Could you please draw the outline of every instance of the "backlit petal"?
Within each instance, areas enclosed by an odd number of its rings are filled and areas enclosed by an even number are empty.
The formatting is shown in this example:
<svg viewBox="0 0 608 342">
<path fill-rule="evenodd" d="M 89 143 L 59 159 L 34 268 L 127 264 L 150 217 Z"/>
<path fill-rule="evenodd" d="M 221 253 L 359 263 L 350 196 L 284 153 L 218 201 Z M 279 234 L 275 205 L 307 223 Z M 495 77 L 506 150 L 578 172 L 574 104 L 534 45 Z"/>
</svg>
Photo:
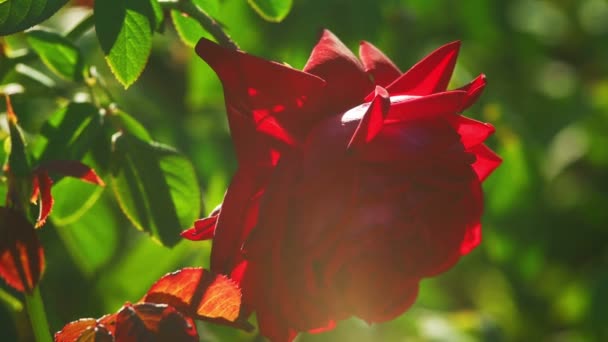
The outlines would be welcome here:
<svg viewBox="0 0 608 342">
<path fill-rule="evenodd" d="M 426 95 L 446 90 L 453 71 L 460 46 L 460 41 L 455 41 L 439 48 L 424 58 L 386 88 L 391 95 Z"/>
<path fill-rule="evenodd" d="M 476 160 L 472 166 L 478 177 L 480 181 L 484 181 L 497 167 L 501 164 L 502 160 L 500 157 L 484 144 L 480 144 L 468 150 L 476 155 Z"/>
<path fill-rule="evenodd" d="M 328 83 L 324 92 L 324 109 L 329 113 L 334 114 L 337 112 L 344 111 L 362 102 L 363 98 L 373 89 L 373 84 L 361 64 L 355 56 L 334 34 L 327 30 L 324 30 L 319 41 L 313 50 L 303 70 L 323 78 Z"/>
<path fill-rule="evenodd" d="M 367 72 L 373 76 L 375 84 L 385 87 L 398 78 L 402 74 L 398 67 L 381 51 L 369 42 L 361 41 L 359 49 L 359 55 L 366 72 Z"/>
</svg>

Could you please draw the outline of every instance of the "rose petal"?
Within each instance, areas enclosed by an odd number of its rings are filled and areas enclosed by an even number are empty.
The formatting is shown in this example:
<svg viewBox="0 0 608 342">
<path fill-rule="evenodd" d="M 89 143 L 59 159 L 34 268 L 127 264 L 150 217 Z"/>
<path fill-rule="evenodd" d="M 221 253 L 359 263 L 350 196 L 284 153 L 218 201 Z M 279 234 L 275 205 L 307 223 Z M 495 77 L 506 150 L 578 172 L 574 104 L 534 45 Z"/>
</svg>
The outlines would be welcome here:
<svg viewBox="0 0 608 342">
<path fill-rule="evenodd" d="M 242 245 L 257 222 L 258 207 L 262 189 L 273 169 L 268 168 L 260 168 L 256 169 L 240 168 L 233 177 L 224 199 L 215 231 L 211 254 L 211 267 L 213 271 L 225 274 L 229 274 L 235 266 L 243 260 L 241 249 Z"/>
<path fill-rule="evenodd" d="M 180 233 L 181 236 L 189 240 L 195 241 L 206 240 L 212 239 L 214 234 L 218 216 L 211 216 L 203 219 L 195 220 L 194 227 L 188 229 Z"/>
<path fill-rule="evenodd" d="M 361 41 L 359 49 L 359 55 L 366 72 L 367 72 L 373 76 L 375 84 L 385 87 L 387 86 L 395 80 L 402 74 L 398 67 L 381 51 L 369 42 Z"/>
<path fill-rule="evenodd" d="M 383 88 L 379 86 L 376 86 L 375 97 L 365 114 L 360 120 L 359 124 L 348 145 L 348 148 L 354 147 L 368 143 L 379 133 L 383 126 L 384 119 L 389 110 L 391 102 L 387 91 Z"/>
<path fill-rule="evenodd" d="M 274 117 L 279 127 L 287 132 L 290 128 L 299 129 L 299 124 L 308 120 L 311 113 L 307 107 L 311 98 L 315 98 L 325 84 L 323 80 L 315 76 L 275 62 L 271 62 L 242 52 L 225 48 L 205 39 L 201 39 L 196 46 L 196 53 L 213 68 L 222 82 L 232 135 L 239 161 L 252 160 L 268 160 L 269 156 L 268 148 L 260 147 L 261 142 L 256 140 L 256 126 L 269 116 Z M 281 139 L 287 135 L 282 131 L 274 133 L 270 127 L 270 135 L 281 140 L 287 144 L 292 144 L 288 139 Z M 269 126 L 259 130 L 268 133 Z M 289 132 L 297 136 L 298 132 Z"/>
<path fill-rule="evenodd" d="M 491 125 L 459 115 L 449 116 L 449 121 L 454 127 L 461 138 L 461 141 L 465 148 L 471 148 L 482 143 L 491 135 L 495 132 L 495 128 Z"/>
<path fill-rule="evenodd" d="M 387 87 L 387 89 L 391 95 L 426 95 L 446 90 L 454 68 L 460 46 L 460 41 L 455 41 L 439 48 L 431 53 L 415 65 Z"/>
<path fill-rule="evenodd" d="M 344 111 L 360 103 L 365 96 L 373 89 L 373 84 L 369 78 L 368 74 L 364 71 L 363 67 L 356 57 L 335 35 L 328 30 L 323 30 L 320 38 L 317 44 L 314 48 L 303 70 L 320 77 L 326 81 L 327 85 L 324 91 L 325 100 L 323 110 L 331 114 L 338 112 Z"/>
<path fill-rule="evenodd" d="M 475 102 L 480 96 L 485 88 L 486 84 L 486 78 L 483 73 L 476 78 L 468 84 L 458 89 L 459 90 L 467 91 L 467 95 L 462 105 L 461 112 L 472 106 Z"/>
<path fill-rule="evenodd" d="M 474 248 L 480 244 L 482 237 L 481 225 L 479 222 L 469 227 L 468 227 L 466 231 L 465 236 L 460 247 L 460 254 L 465 255 L 472 251 Z"/>
<path fill-rule="evenodd" d="M 500 157 L 484 144 L 480 144 L 468 150 L 476 155 L 476 161 L 472 165 L 472 166 L 478 177 L 480 181 L 484 181 L 497 167 L 501 164 L 502 160 Z"/>
<path fill-rule="evenodd" d="M 402 100 L 397 96 L 391 97 L 392 104 L 389 112 L 387 116 L 386 124 L 393 122 L 398 122 L 419 119 L 427 119 L 435 117 L 439 115 L 454 113 L 458 112 L 462 102 L 466 96 L 466 92 L 462 91 L 447 91 L 426 96 L 414 97 L 406 97 Z"/>
</svg>

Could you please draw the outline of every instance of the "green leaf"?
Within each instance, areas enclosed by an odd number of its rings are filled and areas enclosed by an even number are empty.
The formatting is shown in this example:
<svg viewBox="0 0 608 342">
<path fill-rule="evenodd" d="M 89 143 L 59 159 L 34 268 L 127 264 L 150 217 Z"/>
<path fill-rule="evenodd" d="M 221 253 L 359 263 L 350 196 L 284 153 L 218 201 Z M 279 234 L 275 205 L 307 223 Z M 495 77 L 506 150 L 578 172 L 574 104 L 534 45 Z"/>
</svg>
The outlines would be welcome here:
<svg viewBox="0 0 608 342">
<path fill-rule="evenodd" d="M 135 227 L 152 235 L 153 239 L 167 246 L 174 246 L 180 239 L 179 234 L 182 230 L 191 226 L 200 213 L 201 203 L 200 191 L 193 166 L 184 156 L 169 147 L 152 142 L 146 142 L 126 134 L 120 134 L 115 137 L 112 159 L 114 167 L 112 177 L 112 187 L 121 208 Z"/>
<path fill-rule="evenodd" d="M 183 13 L 178 10 L 171 10 L 171 17 L 177 32 L 181 40 L 189 47 L 194 47 L 200 38 L 204 37 L 213 39 L 211 35 L 203 28 L 199 22 Z M 193 3 L 212 17 L 216 15 L 219 11 L 219 3 L 215 0 L 193 0 Z"/>
<path fill-rule="evenodd" d="M 11 120 L 9 120 L 10 142 L 11 147 L 9 157 L 8 156 L 10 169 L 13 174 L 17 176 L 26 176 L 30 174 L 30 162 L 27 154 L 25 148 L 25 143 L 23 135 L 19 126 Z"/>
<path fill-rule="evenodd" d="M 72 42 L 58 34 L 53 32 L 40 30 L 35 30 L 27 32 L 27 39 L 32 48 L 40 57 L 43 62 L 47 67 L 58 75 L 69 80 L 79 81 L 83 79 L 84 65 L 82 55 L 76 46 Z"/>
<path fill-rule="evenodd" d="M 106 264 L 115 253 L 118 247 L 120 223 L 109 203 L 109 198 L 104 196 L 96 202 L 76 219 L 73 215 L 78 212 L 72 212 L 72 215 L 63 216 L 64 210 L 73 205 L 78 196 L 87 194 L 87 190 L 102 191 L 104 189 L 73 179 L 66 178 L 54 187 L 54 192 L 58 193 L 51 218 L 53 224 L 57 225 L 57 231 L 72 259 L 85 274 L 90 276 Z M 60 192 L 76 190 L 73 186 L 80 188 L 75 193 L 65 192 L 66 196 L 61 196 Z"/>
<path fill-rule="evenodd" d="M 128 114 L 120 110 L 118 110 L 109 115 L 108 114 L 108 119 L 115 129 L 124 131 L 136 137 L 141 140 L 148 142 L 152 140 L 151 136 L 142 124 L 134 118 Z"/>
<path fill-rule="evenodd" d="M 127 88 L 137 80 L 145 67 L 152 47 L 152 35 L 157 26 L 157 17 L 153 4 L 154 0 L 106 0 L 95 2 L 95 25 L 98 38 L 108 64 L 113 73 L 122 85 Z"/>
<path fill-rule="evenodd" d="M 293 2 L 292 0 L 248 0 L 248 2 L 255 11 L 263 18 L 268 21 L 273 22 L 281 22 L 289 13 L 291 9 Z"/>
<path fill-rule="evenodd" d="M 81 160 L 86 153 L 90 150 L 102 132 L 101 119 L 98 108 L 89 103 L 70 103 L 69 105 L 61 109 L 53 114 L 41 129 L 41 133 L 42 139 L 39 139 L 40 148 L 39 161 L 52 160 Z"/>
<path fill-rule="evenodd" d="M 22 31 L 47 19 L 69 1 L 67 0 L 7 0 L 0 3 L 0 35 L 6 35 Z"/>
</svg>

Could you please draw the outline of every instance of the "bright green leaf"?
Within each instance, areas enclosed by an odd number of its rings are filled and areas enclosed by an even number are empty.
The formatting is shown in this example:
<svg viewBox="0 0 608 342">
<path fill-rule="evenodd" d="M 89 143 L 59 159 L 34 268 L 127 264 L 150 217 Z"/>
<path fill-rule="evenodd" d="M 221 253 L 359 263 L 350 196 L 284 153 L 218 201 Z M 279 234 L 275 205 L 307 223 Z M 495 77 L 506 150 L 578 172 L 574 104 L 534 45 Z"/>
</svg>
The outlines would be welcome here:
<svg viewBox="0 0 608 342">
<path fill-rule="evenodd" d="M 121 134 L 114 138 L 112 187 L 122 210 L 134 225 L 139 229 L 151 234 L 154 239 L 167 246 L 174 246 L 180 239 L 179 233 L 190 226 L 200 213 L 201 199 L 199 187 L 192 164 L 182 155 L 170 148 L 153 142 L 149 143 L 125 134 Z"/>
<path fill-rule="evenodd" d="M 293 2 L 292 0 L 248 0 L 248 2 L 255 11 L 263 18 L 268 21 L 275 22 L 281 22 L 289 13 L 291 9 Z"/>
<path fill-rule="evenodd" d="M 210 34 L 202 27 L 198 21 L 177 10 L 171 10 L 171 17 L 177 32 L 182 41 L 189 47 L 194 47 L 195 45 L 201 37 L 212 38 Z M 218 14 L 219 10 L 219 3 L 215 0 L 193 0 L 193 3 L 212 17 Z"/>
<path fill-rule="evenodd" d="M 150 135 L 143 125 L 134 118 L 128 114 L 120 110 L 118 110 L 111 114 L 107 117 L 110 122 L 116 130 L 121 130 L 126 132 L 130 134 L 143 141 L 150 142 L 152 139 Z"/>
<path fill-rule="evenodd" d="M 46 140 L 46 144 L 41 148 L 39 160 L 80 160 L 90 149 L 102 132 L 101 119 L 98 108 L 89 103 L 70 103 L 69 105 L 61 109 L 52 115 L 42 128 L 41 133 L 43 139 L 38 139 L 42 141 Z"/>
<path fill-rule="evenodd" d="M 145 67 L 152 47 L 152 35 L 157 26 L 157 16 L 154 9 L 153 0 L 127 0 L 111 1 L 95 1 L 95 25 L 98 38 L 108 64 L 113 73 L 121 84 L 126 88 L 135 82 Z"/>
<path fill-rule="evenodd" d="M 58 194 L 55 199 L 55 203 L 51 220 L 57 227 L 57 231 L 72 259 L 86 275 L 91 275 L 110 260 L 118 248 L 119 233 L 120 225 L 109 203 L 108 198 L 103 197 L 92 205 L 90 209 L 80 215 L 77 220 L 70 216 L 63 216 L 66 206 L 70 206 L 79 199 L 79 195 L 86 195 L 87 189 L 95 191 L 103 191 L 103 188 L 92 185 L 73 179 L 66 178 L 54 187 L 53 191 Z M 70 191 L 68 196 L 61 196 L 64 190 Z M 81 188 L 77 192 L 70 192 L 76 189 L 72 185 Z"/>
<path fill-rule="evenodd" d="M 32 48 L 36 52 L 47 67 L 58 75 L 67 79 L 78 81 L 82 79 L 83 75 L 84 67 L 82 55 L 76 46 L 69 40 L 56 33 L 42 30 L 36 30 L 27 32 L 27 39 Z"/>
<path fill-rule="evenodd" d="M 24 30 L 45 20 L 52 15 L 68 2 L 68 0 L 6 0 L 0 2 L 0 35 L 7 35 Z"/>
</svg>

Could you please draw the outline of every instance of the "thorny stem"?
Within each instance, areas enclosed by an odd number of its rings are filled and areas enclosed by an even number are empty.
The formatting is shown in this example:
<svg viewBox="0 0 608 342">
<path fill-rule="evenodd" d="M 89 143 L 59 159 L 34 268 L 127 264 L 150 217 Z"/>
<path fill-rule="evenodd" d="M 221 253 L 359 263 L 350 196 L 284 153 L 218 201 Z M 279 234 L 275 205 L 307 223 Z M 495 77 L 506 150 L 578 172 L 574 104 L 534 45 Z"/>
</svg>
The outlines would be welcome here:
<svg viewBox="0 0 608 342">
<path fill-rule="evenodd" d="M 165 7 L 165 8 L 177 10 L 185 14 L 199 22 L 205 30 L 211 34 L 217 41 L 221 45 L 228 48 L 236 50 L 238 49 L 238 45 L 226 34 L 218 22 L 210 16 L 201 8 L 194 4 L 192 0 L 159 0 L 159 3 Z"/>
</svg>

